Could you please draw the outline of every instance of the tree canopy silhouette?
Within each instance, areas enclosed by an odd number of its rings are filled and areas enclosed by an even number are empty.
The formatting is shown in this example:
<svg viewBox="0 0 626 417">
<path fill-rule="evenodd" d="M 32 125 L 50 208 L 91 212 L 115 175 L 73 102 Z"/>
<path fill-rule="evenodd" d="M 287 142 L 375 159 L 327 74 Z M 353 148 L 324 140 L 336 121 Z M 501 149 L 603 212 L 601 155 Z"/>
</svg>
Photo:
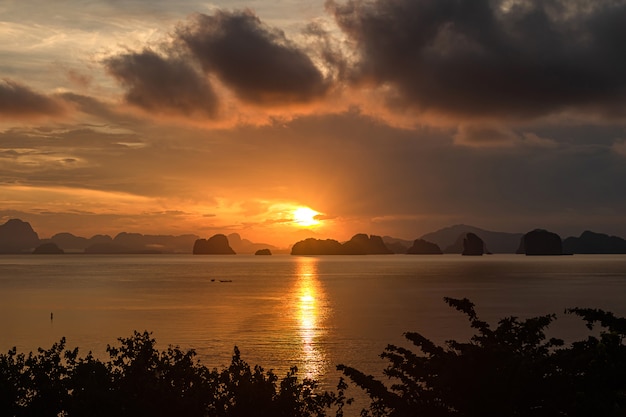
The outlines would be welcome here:
<svg viewBox="0 0 626 417">
<path fill-rule="evenodd" d="M 450 340 L 441 347 L 417 332 L 405 333 L 406 338 L 417 347 L 417 351 L 389 344 L 381 356 L 389 362 L 384 372 L 390 381 L 381 381 L 354 368 L 343 365 L 337 366 L 353 383 L 365 391 L 370 401 L 368 408 L 360 411 L 361 417 L 508 417 L 599 416 L 614 417 L 626 415 L 626 319 L 598 309 L 573 308 L 566 312 L 582 318 L 590 329 L 599 326 L 600 330 L 568 346 L 560 339 L 546 338 L 545 331 L 557 316 L 551 314 L 522 320 L 516 317 L 505 317 L 494 327 L 479 318 L 473 303 L 467 299 L 444 298 L 446 303 L 466 316 L 475 333 L 467 342 Z M 347 384 L 340 378 L 336 391 L 319 391 L 316 381 L 298 378 L 297 368 L 292 368 L 281 380 L 274 372 L 246 364 L 236 346 L 230 365 L 220 370 L 206 368 L 195 357 L 195 352 L 171 346 L 161 351 L 155 348 L 156 340 L 147 332 L 135 332 L 130 338 L 120 338 L 118 346 L 107 346 L 109 361 L 102 361 L 89 354 L 83 358 L 78 355 L 78 349 L 66 349 L 64 338 L 47 350 L 41 349 L 27 355 L 12 349 L 0 356 L 0 414 L 8 416 L 118 416 L 297 417 L 343 417 L 345 409 L 353 401 L 345 396 Z"/>
<path fill-rule="evenodd" d="M 299 378 L 295 367 L 281 380 L 271 371 L 266 371 L 260 366 L 251 367 L 242 359 L 236 346 L 230 366 L 220 370 L 210 370 L 197 361 L 193 350 L 183 351 L 177 347 L 170 346 L 161 352 L 155 348 L 155 341 L 148 332 L 134 332 L 132 337 L 119 339 L 120 345 L 106 347 L 111 360 L 104 362 L 94 358 L 90 353 L 84 358 L 78 357 L 78 349 L 66 350 L 64 338 L 49 350 L 39 349 L 37 354 L 18 354 L 15 348 L 0 356 L 0 413 L 9 416 L 129 416 L 185 416 L 236 417 L 250 416 L 269 417 L 322 417 L 330 414 L 333 407 L 335 417 L 341 417 L 343 405 L 352 402 L 343 395 L 345 384 L 341 380 L 337 392 L 318 392 L 316 381 Z"/>
<path fill-rule="evenodd" d="M 622 342 L 626 332 L 626 320 L 601 310 L 574 308 L 566 311 L 585 320 L 589 328 L 599 324 L 602 328 L 599 335 L 575 342 L 567 348 L 561 339 L 546 339 L 545 331 L 555 318 L 553 314 L 523 320 L 513 317 L 502 318 L 495 329 L 479 318 L 472 303 L 467 299 L 445 298 L 446 303 L 467 316 L 470 325 L 477 333 L 467 342 L 449 341 L 440 347 L 419 333 L 406 333 L 405 337 L 418 348 L 418 352 L 390 344 L 380 356 L 390 362 L 384 373 L 393 382 L 386 384 L 349 366 L 339 365 L 339 369 L 357 385 L 366 391 L 371 400 L 370 408 L 362 412 L 361 416 L 390 417 L 424 416 L 430 417 L 465 416 L 469 417 L 512 416 L 544 417 L 563 416 L 626 416 L 626 348 Z"/>
</svg>

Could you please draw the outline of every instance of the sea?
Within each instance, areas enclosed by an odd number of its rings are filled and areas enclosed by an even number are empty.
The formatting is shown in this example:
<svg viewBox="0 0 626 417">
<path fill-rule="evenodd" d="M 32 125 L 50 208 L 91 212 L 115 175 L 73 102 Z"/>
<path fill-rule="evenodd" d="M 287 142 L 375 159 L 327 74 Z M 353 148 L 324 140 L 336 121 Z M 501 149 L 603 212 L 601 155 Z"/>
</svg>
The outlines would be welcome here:
<svg viewBox="0 0 626 417">
<path fill-rule="evenodd" d="M 445 304 L 444 297 L 471 299 L 480 318 L 496 326 L 499 319 L 513 315 L 522 319 L 555 313 L 558 317 L 548 330 L 548 337 L 559 337 L 568 342 L 585 338 L 591 333 L 580 319 L 564 312 L 568 307 L 597 307 L 626 317 L 626 255 L 584 255 L 545 257 L 529 257 L 521 255 L 493 255 L 467 258 L 459 255 L 273 256 L 235 255 L 228 256 L 158 255 L 76 255 L 0 255 L 0 352 L 5 353 L 13 347 L 26 354 L 40 347 L 47 349 L 64 337 L 69 348 L 78 347 L 82 356 L 90 351 L 98 358 L 107 360 L 106 347 L 119 345 L 118 338 L 131 337 L 134 331 L 150 331 L 160 350 L 172 345 L 195 350 L 202 365 L 219 369 L 229 364 L 236 345 L 245 361 L 273 371 L 281 378 L 295 365 L 299 376 L 318 380 L 322 388 L 334 389 L 340 376 L 335 365 L 344 364 L 381 378 L 386 362 L 379 357 L 389 343 L 411 348 L 403 333 L 416 331 L 440 345 L 451 339 L 466 341 L 474 334 L 465 316 Z"/>
</svg>

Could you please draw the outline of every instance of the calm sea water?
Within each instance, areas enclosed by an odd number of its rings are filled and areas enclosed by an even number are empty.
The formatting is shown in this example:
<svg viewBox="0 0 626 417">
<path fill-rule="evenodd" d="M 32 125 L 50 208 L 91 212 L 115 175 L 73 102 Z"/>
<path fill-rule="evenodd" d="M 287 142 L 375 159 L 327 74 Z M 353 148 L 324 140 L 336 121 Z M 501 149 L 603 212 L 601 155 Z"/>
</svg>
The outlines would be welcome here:
<svg viewBox="0 0 626 417">
<path fill-rule="evenodd" d="M 5 352 L 15 345 L 22 353 L 49 347 L 65 335 L 69 347 L 79 347 L 84 355 L 90 350 L 98 357 L 106 359 L 106 344 L 117 344 L 117 337 L 129 337 L 134 330 L 152 332 L 160 349 L 172 344 L 195 349 L 204 365 L 218 368 L 229 363 L 235 344 L 240 348 L 244 360 L 274 370 L 281 376 L 292 366 L 298 366 L 302 374 L 322 381 L 323 385 L 333 386 L 337 383 L 336 364 L 342 363 L 379 375 L 385 364 L 378 357 L 388 343 L 406 345 L 402 332 L 417 331 L 439 343 L 452 338 L 463 340 L 472 335 L 466 319 L 443 302 L 443 297 L 467 297 L 476 303 L 479 315 L 495 325 L 500 317 L 512 315 L 524 318 L 551 313 L 559 314 L 550 335 L 570 339 L 583 337 L 588 333 L 580 320 L 561 313 L 568 307 L 598 307 L 626 317 L 626 256 L 615 255 L 599 256 L 529 257 L 514 255 L 467 257 L 456 255 L 430 256 L 331 256 L 327 257 L 150 255 L 100 256 L 77 255 L 51 256 L 0 256 L 0 351 Z"/>
</svg>

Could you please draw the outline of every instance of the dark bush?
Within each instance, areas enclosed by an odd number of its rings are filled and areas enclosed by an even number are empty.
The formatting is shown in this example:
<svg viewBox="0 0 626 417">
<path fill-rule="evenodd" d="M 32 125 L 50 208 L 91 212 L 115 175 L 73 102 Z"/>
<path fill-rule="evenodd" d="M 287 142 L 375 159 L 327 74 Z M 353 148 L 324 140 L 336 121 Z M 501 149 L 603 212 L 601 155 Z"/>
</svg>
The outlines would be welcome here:
<svg viewBox="0 0 626 417">
<path fill-rule="evenodd" d="M 394 417 L 417 416 L 431 417 L 458 416 L 468 417 L 513 416 L 535 417 L 572 416 L 626 416 L 626 348 L 622 342 L 626 331 L 626 320 L 600 310 L 574 309 L 567 311 L 584 319 L 590 328 L 597 322 L 603 327 L 599 337 L 591 336 L 568 347 L 559 339 L 546 340 L 545 331 L 556 316 L 550 315 L 523 320 L 513 317 L 503 318 L 495 329 L 479 319 L 470 300 L 445 298 L 447 303 L 467 316 L 476 333 L 469 342 L 448 341 L 445 347 L 439 346 L 417 333 L 406 333 L 406 338 L 419 348 L 419 353 L 397 346 L 389 345 L 381 356 L 390 362 L 384 373 L 392 381 L 388 385 L 351 367 L 340 365 L 339 369 L 357 385 L 366 391 L 372 401 L 369 409 L 362 412 L 362 416 L 387 416 Z"/>
<path fill-rule="evenodd" d="M 111 360 L 105 362 L 99 361 L 89 354 L 84 358 L 78 358 L 78 350 L 66 351 L 64 338 L 49 350 L 38 349 L 38 354 L 18 354 L 14 348 L 0 358 L 0 414 L 8 416 L 155 416 L 185 416 L 234 417 L 255 416 L 323 417 L 335 410 L 333 415 L 341 417 L 343 406 L 351 401 L 342 396 L 346 385 L 341 381 L 337 392 L 318 392 L 315 381 L 307 379 L 299 380 L 295 367 L 281 380 L 271 371 L 266 372 L 259 366 L 252 368 L 240 357 L 239 350 L 235 347 L 231 365 L 221 371 L 208 369 L 196 361 L 194 350 L 184 351 L 174 346 L 162 351 L 155 349 L 155 341 L 148 332 L 141 333 L 135 332 L 132 337 L 119 339 L 120 346 L 106 348 Z"/>
<path fill-rule="evenodd" d="M 626 347 L 623 342 L 626 331 L 626 320 L 604 311 L 591 309 L 572 309 L 567 311 L 582 318 L 590 329 L 599 324 L 600 331 L 566 347 L 561 339 L 546 339 L 545 332 L 556 316 L 548 315 L 522 320 L 512 316 L 502 319 L 495 328 L 479 319 L 470 300 L 445 298 L 448 304 L 467 316 L 470 325 L 477 333 L 467 342 L 449 341 L 443 346 L 439 346 L 418 333 L 406 333 L 405 337 L 417 347 L 418 352 L 390 344 L 381 356 L 390 362 L 384 373 L 390 380 L 383 382 L 343 364 L 338 367 L 356 385 L 365 390 L 371 401 L 368 409 L 361 411 L 361 416 L 384 417 L 509 417 L 576 417 L 599 416 L 614 417 L 626 415 Z M 119 339 L 119 346 L 107 347 L 109 361 L 101 361 L 88 354 L 85 358 L 78 357 L 78 349 L 67 350 L 63 339 L 48 350 L 39 349 L 36 354 L 18 354 L 15 348 L 0 356 L 0 416 L 110 416 L 307 417 L 344 416 L 344 407 L 353 401 L 345 397 L 346 383 L 340 379 L 336 392 L 319 392 L 315 381 L 299 378 L 295 367 L 283 379 L 259 366 L 251 367 L 242 359 L 236 346 L 230 366 L 220 370 L 209 370 L 197 361 L 193 350 L 184 351 L 172 346 L 161 352 L 155 348 L 155 341 L 148 332 L 135 332 L 132 337 Z"/>
</svg>

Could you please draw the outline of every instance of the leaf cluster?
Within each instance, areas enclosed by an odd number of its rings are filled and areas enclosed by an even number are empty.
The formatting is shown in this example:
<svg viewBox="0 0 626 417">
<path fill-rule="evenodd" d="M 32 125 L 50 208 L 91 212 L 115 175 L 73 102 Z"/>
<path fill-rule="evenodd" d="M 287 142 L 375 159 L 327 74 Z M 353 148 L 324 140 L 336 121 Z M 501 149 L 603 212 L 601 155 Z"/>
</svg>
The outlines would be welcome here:
<svg viewBox="0 0 626 417">
<path fill-rule="evenodd" d="M 599 336 L 589 336 L 566 347 L 562 339 L 546 339 L 545 331 L 554 320 L 554 314 L 522 320 L 516 317 L 503 318 L 494 329 L 486 322 L 479 319 L 472 302 L 467 299 L 444 298 L 446 303 L 466 316 L 475 333 L 468 342 L 449 341 L 443 346 L 437 345 L 419 333 L 406 333 L 405 337 L 417 347 L 417 351 L 390 344 L 380 356 L 389 362 L 384 372 L 391 382 L 387 384 L 344 364 L 337 367 L 354 383 L 365 391 L 371 399 L 369 409 L 362 411 L 362 416 L 389 417 L 423 416 L 428 417 L 491 417 L 522 416 L 526 417 L 581 416 L 626 416 L 626 348 L 622 342 L 626 331 L 626 320 L 601 310 L 572 309 L 566 312 L 582 317 L 591 329 L 597 323 L 602 327 Z"/>
<path fill-rule="evenodd" d="M 39 349 L 36 354 L 17 353 L 15 348 L 0 356 L 0 409 L 2 415 L 26 417 L 67 416 L 165 416 L 242 417 L 246 416 L 273 417 L 326 417 L 334 410 L 335 417 L 342 417 L 344 405 L 352 402 L 344 396 L 345 383 L 341 380 L 337 392 L 318 392 L 316 381 L 308 379 L 299 380 L 296 367 L 292 368 L 283 379 L 259 366 L 251 367 L 241 358 L 239 349 L 235 347 L 231 365 L 220 370 L 207 368 L 197 361 L 194 350 L 185 351 L 171 346 L 161 352 L 155 348 L 156 342 L 148 332 L 134 332 L 132 337 L 119 339 L 119 346 L 108 346 L 109 361 L 100 361 L 90 354 L 79 358 L 78 349 L 66 350 L 64 338 L 49 350 Z"/>
</svg>

